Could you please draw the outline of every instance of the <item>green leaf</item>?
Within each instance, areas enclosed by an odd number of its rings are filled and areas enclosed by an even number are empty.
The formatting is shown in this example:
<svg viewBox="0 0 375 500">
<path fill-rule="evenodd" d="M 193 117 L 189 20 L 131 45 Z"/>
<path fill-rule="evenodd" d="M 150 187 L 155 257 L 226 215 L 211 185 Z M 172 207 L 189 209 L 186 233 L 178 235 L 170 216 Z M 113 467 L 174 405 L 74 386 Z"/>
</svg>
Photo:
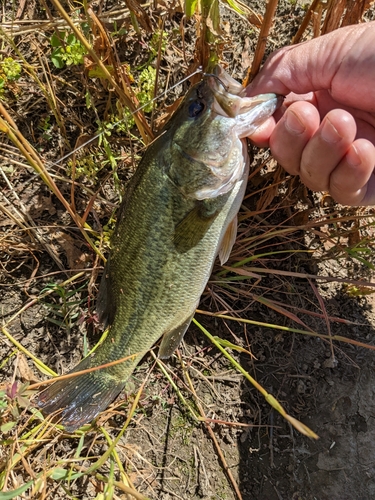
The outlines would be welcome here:
<svg viewBox="0 0 375 500">
<path fill-rule="evenodd" d="M 65 33 L 63 32 L 59 32 L 58 34 L 56 33 L 53 34 L 50 41 L 52 47 L 62 47 L 62 44 L 61 40 L 64 40 L 65 36 Z"/>
<path fill-rule="evenodd" d="M 33 480 L 31 480 L 18 488 L 12 491 L 4 492 L 0 492 L 0 500 L 11 500 L 22 494 L 33 484 Z"/>
<path fill-rule="evenodd" d="M 62 69 L 65 65 L 65 63 L 62 56 L 63 56 L 63 51 L 62 47 L 57 47 L 51 54 L 51 60 L 55 67 L 59 69 Z"/>
<path fill-rule="evenodd" d="M 246 353 L 252 356 L 250 352 L 244 348 L 240 346 L 234 344 L 229 341 L 226 340 L 216 336 L 213 336 L 217 343 L 219 343 L 221 346 L 230 348 L 231 349 L 240 352 Z"/>
<path fill-rule="evenodd" d="M 189 18 L 193 16 L 196 10 L 198 0 L 186 0 L 185 3 L 185 15 Z"/>
<path fill-rule="evenodd" d="M 228 4 L 234 11 L 243 16 L 244 16 L 247 14 L 241 5 L 236 2 L 235 0 L 226 0 Z"/>
<path fill-rule="evenodd" d="M 53 469 L 50 475 L 51 478 L 55 480 L 60 480 L 65 479 L 68 473 L 68 471 L 67 470 L 63 468 L 57 467 L 58 468 Z"/>
<path fill-rule="evenodd" d="M 75 458 L 80 458 L 80 455 L 82 450 L 85 443 L 85 441 L 86 437 L 84 432 L 80 438 L 76 451 L 74 455 Z"/>
<path fill-rule="evenodd" d="M 35 365 L 42 374 L 49 376 L 56 376 L 56 373 L 45 365 L 41 363 L 39 363 L 34 360 L 33 360 Z"/>
<path fill-rule="evenodd" d="M 16 424 L 17 423 L 13 421 L 5 423 L 1 427 L 0 425 L 0 430 L 2 433 L 6 433 L 10 431 Z"/>
<path fill-rule="evenodd" d="M 107 77 L 104 73 L 102 69 L 98 67 L 94 67 L 94 68 L 89 70 L 88 74 L 90 78 L 99 78 L 106 79 Z M 110 66 L 106 65 L 106 68 L 112 75 L 113 71 L 113 66 Z"/>
<path fill-rule="evenodd" d="M 44 420 L 44 416 L 43 416 L 42 412 L 35 408 L 30 408 L 30 412 L 34 414 L 33 415 L 37 418 L 42 421 Z"/>
<path fill-rule="evenodd" d="M 76 37 L 72 34 L 69 34 L 66 40 L 67 45 L 71 45 L 77 42 L 77 41 Z"/>
</svg>

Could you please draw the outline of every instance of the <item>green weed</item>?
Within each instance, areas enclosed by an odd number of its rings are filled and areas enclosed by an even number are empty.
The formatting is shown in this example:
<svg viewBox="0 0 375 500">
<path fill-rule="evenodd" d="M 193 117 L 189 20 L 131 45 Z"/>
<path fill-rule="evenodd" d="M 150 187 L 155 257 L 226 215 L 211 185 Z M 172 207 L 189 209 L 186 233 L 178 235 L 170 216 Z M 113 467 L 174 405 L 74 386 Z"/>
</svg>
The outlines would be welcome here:
<svg viewBox="0 0 375 500">
<path fill-rule="evenodd" d="M 0 60 L 0 97 L 11 84 L 20 78 L 22 69 L 21 65 L 11 57 L 7 57 Z"/>
<path fill-rule="evenodd" d="M 160 47 L 161 52 L 164 53 L 166 49 L 168 40 L 168 33 L 164 31 L 160 30 L 156 30 L 153 34 L 151 39 L 149 48 L 150 50 L 150 57 L 155 58 L 157 55 Z"/>
<path fill-rule="evenodd" d="M 153 108 L 153 104 L 152 100 L 154 96 L 155 83 L 156 77 L 156 69 L 151 66 L 149 66 L 143 70 L 139 76 L 140 90 L 137 94 L 137 98 L 140 104 L 145 112 L 151 112 Z"/>
<path fill-rule="evenodd" d="M 1 70 L 4 74 L 8 81 L 12 81 L 16 80 L 20 77 L 21 73 L 21 65 L 11 57 L 8 57 L 0 61 L 0 66 Z"/>
<path fill-rule="evenodd" d="M 116 112 L 109 116 L 110 120 L 109 122 L 99 124 L 99 130 L 102 136 L 100 140 L 105 144 L 105 135 L 110 136 L 112 132 L 129 134 L 131 129 L 135 125 L 135 121 L 133 115 L 130 110 L 117 101 L 116 104 Z M 151 66 L 148 66 L 143 69 L 137 78 L 138 84 L 138 89 L 135 89 L 135 94 L 139 104 L 138 107 L 143 109 L 141 111 L 148 113 L 152 112 L 156 75 L 156 69 Z"/>
<path fill-rule="evenodd" d="M 81 307 L 84 303 L 86 299 L 78 298 L 80 293 L 87 287 L 87 284 L 83 284 L 77 289 L 68 290 L 63 286 L 56 284 L 49 284 L 43 289 L 41 293 L 47 292 L 51 290 L 56 294 L 54 295 L 49 295 L 49 301 L 44 301 L 44 306 L 50 311 L 50 315 L 47 318 L 48 321 L 66 330 L 69 335 L 72 327 L 78 320 L 81 314 Z"/>
<path fill-rule="evenodd" d="M 100 240 L 96 240 L 95 242 L 101 249 L 105 248 L 109 249 L 110 247 L 110 243 L 113 231 L 114 231 L 116 220 L 114 217 L 110 217 L 110 218 L 107 223 L 103 226 Z"/>
<path fill-rule="evenodd" d="M 66 66 L 83 64 L 84 57 L 87 51 L 80 41 L 72 34 L 68 34 L 67 32 L 57 32 L 52 35 L 50 42 L 53 49 L 51 55 L 51 60 L 56 68 L 61 69 Z"/>
</svg>

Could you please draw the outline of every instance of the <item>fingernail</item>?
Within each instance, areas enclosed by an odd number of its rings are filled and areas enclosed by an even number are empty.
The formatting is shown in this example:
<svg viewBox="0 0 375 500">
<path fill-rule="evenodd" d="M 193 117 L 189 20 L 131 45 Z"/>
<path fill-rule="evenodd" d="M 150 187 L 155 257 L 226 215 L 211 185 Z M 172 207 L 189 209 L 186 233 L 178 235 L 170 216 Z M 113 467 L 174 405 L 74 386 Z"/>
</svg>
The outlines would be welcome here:
<svg viewBox="0 0 375 500">
<path fill-rule="evenodd" d="M 292 111 L 288 110 L 286 114 L 286 119 L 285 124 L 287 129 L 291 132 L 296 135 L 299 135 L 303 133 L 306 129 L 305 127 L 296 114 Z"/>
<path fill-rule="evenodd" d="M 341 140 L 341 136 L 339 134 L 337 130 L 332 124 L 329 119 L 326 119 L 323 124 L 323 126 L 321 130 L 321 135 L 324 140 L 329 143 L 336 143 L 340 141 Z"/>
<path fill-rule="evenodd" d="M 349 165 L 355 167 L 359 166 L 360 165 L 362 161 L 354 145 L 351 146 L 353 147 L 351 147 L 346 155 L 346 159 Z"/>
</svg>

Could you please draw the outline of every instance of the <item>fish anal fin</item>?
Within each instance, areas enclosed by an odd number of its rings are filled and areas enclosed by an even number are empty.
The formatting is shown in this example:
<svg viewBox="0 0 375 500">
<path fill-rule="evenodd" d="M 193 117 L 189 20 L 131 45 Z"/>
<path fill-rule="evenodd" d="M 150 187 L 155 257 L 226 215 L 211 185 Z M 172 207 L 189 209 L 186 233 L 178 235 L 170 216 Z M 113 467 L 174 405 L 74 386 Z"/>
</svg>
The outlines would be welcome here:
<svg viewBox="0 0 375 500">
<path fill-rule="evenodd" d="M 237 214 L 229 224 L 223 237 L 219 251 L 219 257 L 221 265 L 222 265 L 228 260 L 237 236 L 237 224 L 238 226 Z"/>
<path fill-rule="evenodd" d="M 195 307 L 194 311 L 188 318 L 175 328 L 167 332 L 163 335 L 158 354 L 159 358 L 164 359 L 169 358 L 177 348 L 181 342 L 190 324 L 195 313 Z"/>
</svg>

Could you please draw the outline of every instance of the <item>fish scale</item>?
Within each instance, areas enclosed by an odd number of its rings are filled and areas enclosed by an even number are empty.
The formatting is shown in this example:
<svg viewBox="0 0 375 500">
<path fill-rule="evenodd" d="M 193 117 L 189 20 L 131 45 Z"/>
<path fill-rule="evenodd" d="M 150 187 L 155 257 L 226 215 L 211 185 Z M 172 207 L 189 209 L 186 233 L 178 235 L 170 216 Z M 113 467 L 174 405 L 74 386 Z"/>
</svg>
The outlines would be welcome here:
<svg viewBox="0 0 375 500">
<path fill-rule="evenodd" d="M 84 359 L 72 372 L 79 371 L 132 356 L 129 360 L 69 379 L 57 381 L 39 395 L 38 403 L 45 413 L 61 412 L 62 422 L 67 431 L 72 431 L 94 418 L 111 403 L 126 385 L 135 367 L 155 342 L 162 338 L 159 355 L 164 358 L 170 356 L 178 345 L 188 327 L 210 275 L 218 252 L 223 260 L 227 259 L 234 241 L 236 232 L 233 225 L 245 191 L 248 174 L 248 158 L 244 138 L 274 112 L 281 101 L 273 94 L 248 98 L 243 96 L 243 88 L 218 67 L 218 77 L 208 76 L 191 88 L 180 106 L 157 139 L 147 149 L 127 189 L 112 239 L 112 247 L 101 282 L 97 303 L 97 309 L 102 323 L 111 325 L 108 336 L 94 354 Z M 225 84 L 230 84 L 231 94 L 226 89 Z M 248 127 L 244 126 L 248 114 Z"/>
</svg>

